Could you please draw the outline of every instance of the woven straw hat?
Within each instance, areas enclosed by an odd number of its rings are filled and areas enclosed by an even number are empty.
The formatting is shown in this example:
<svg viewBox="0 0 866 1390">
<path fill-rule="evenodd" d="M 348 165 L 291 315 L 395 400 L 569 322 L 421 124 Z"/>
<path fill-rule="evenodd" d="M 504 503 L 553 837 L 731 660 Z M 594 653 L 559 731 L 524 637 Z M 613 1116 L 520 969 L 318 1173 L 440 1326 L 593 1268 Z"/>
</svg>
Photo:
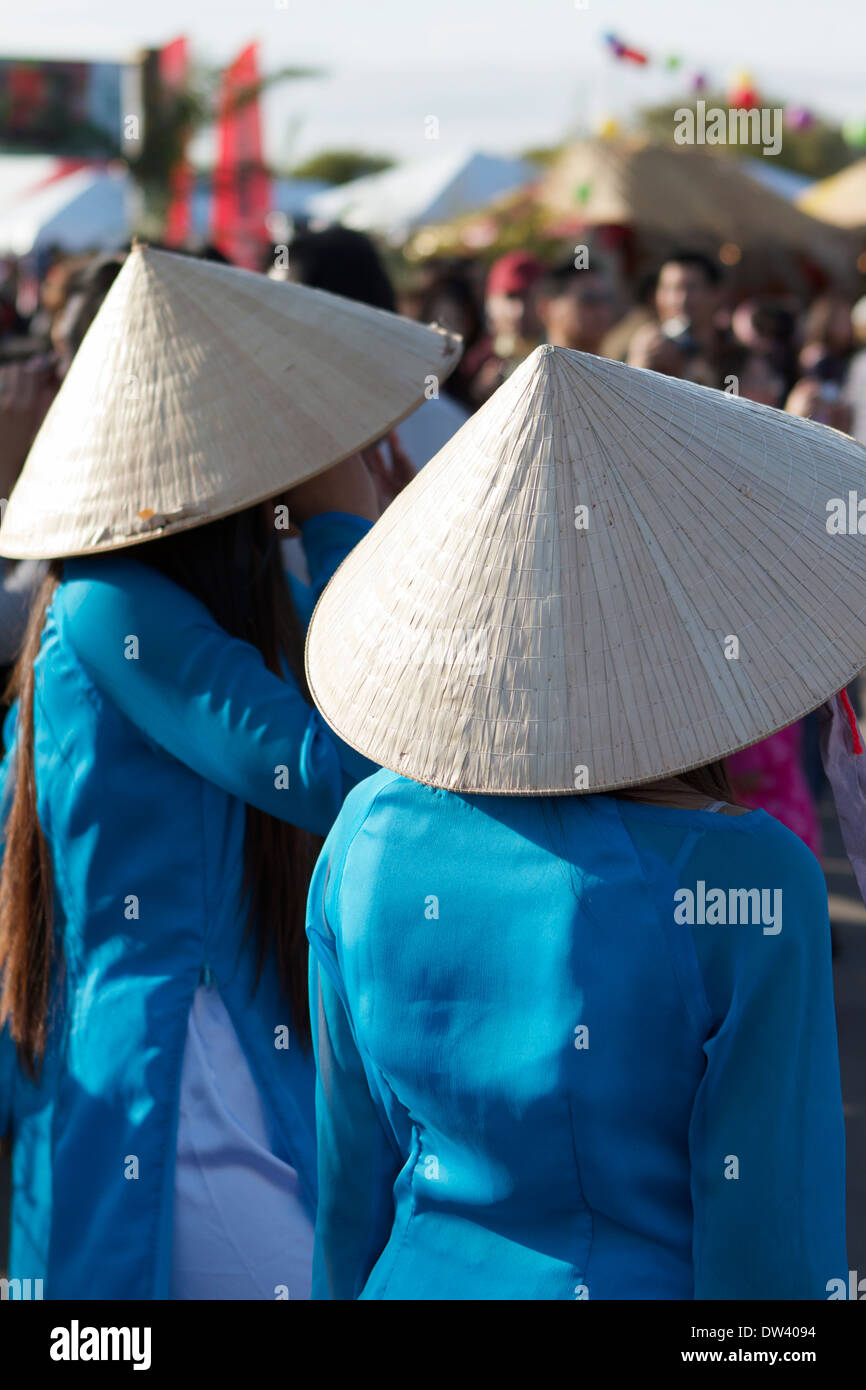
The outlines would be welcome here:
<svg viewBox="0 0 866 1390">
<path fill-rule="evenodd" d="M 8 504 L 0 533 L 0 554 L 22 558 L 48 558 L 107 551 L 197 526 L 263 500 L 323 470 L 386 433 L 425 399 L 426 378 L 445 379 L 460 358 L 458 337 L 322 292 L 185 256 L 135 246 L 106 297 L 37 436 Z"/>
<path fill-rule="evenodd" d="M 315 701 L 336 733 L 373 760 L 422 783 L 462 792 L 530 794 L 604 790 L 661 778 L 714 760 L 769 735 L 823 702 L 866 663 L 866 534 L 835 534 L 834 527 L 853 490 L 866 497 L 866 449 L 841 433 L 726 394 L 579 352 L 545 346 L 537 349 L 399 496 L 334 575 L 314 613 L 307 640 L 307 677 Z"/>
</svg>

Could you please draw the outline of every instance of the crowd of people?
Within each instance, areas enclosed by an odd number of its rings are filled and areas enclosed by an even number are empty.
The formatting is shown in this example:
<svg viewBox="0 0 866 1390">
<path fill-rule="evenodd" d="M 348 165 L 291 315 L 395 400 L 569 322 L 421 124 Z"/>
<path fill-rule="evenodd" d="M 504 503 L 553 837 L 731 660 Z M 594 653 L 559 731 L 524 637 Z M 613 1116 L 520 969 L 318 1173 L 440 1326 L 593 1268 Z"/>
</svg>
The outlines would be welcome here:
<svg viewBox="0 0 866 1390">
<path fill-rule="evenodd" d="M 387 502 L 422 468 L 541 342 L 609 358 L 714 388 L 832 426 L 866 443 L 866 298 L 855 302 L 830 289 L 806 302 L 789 293 L 737 299 L 721 264 L 693 249 L 676 249 L 629 294 L 603 264 L 589 263 L 586 251 L 546 265 L 530 252 L 508 252 L 486 269 L 474 259 L 431 260 L 396 288 L 372 239 L 340 225 L 318 230 L 301 226 L 286 245 L 263 254 L 263 270 L 276 280 L 288 279 L 428 323 L 436 322 L 461 336 L 464 351 L 457 368 L 439 393 L 388 435 L 378 455 L 377 495 Z M 123 253 L 65 256 L 47 256 L 34 311 L 28 320 L 15 305 L 13 277 L 5 294 L 4 333 L 0 340 L 0 484 L 7 499 L 32 442 L 78 346 L 122 264 Z M 814 717 L 731 760 L 731 774 L 743 804 L 763 807 L 797 832 L 816 854 L 822 848 L 817 799 L 824 786 Z M 0 666 L 9 672 L 41 569 L 35 564 L 7 565 L 0 602 Z M 301 580 L 308 575 L 299 543 L 284 546 L 284 561 Z M 218 264 L 227 259 L 212 245 L 197 254 Z M 859 711 L 859 693 L 852 685 L 851 698 Z"/>
<path fill-rule="evenodd" d="M 568 490 L 580 471 L 582 388 L 600 431 L 616 435 L 618 390 L 648 429 L 683 425 L 677 459 L 655 458 L 674 510 L 683 459 L 730 480 L 721 392 L 787 412 L 745 412 L 739 462 L 779 494 L 788 451 L 820 490 L 857 477 L 866 347 L 863 300 L 732 299 L 722 268 L 697 250 L 674 250 L 631 298 L 604 267 L 511 252 L 492 263 L 435 262 L 395 289 L 377 247 L 358 231 L 302 228 L 259 275 L 238 275 L 216 251 L 176 258 L 153 246 L 51 264 L 30 319 L 15 310 L 0 345 L 5 572 L 0 605 L 0 663 L 10 678 L 3 772 L 4 851 L 0 879 L 0 1131 L 13 1137 L 12 1276 L 46 1279 L 50 1298 L 319 1299 L 820 1298 L 845 1270 L 844 1139 L 825 886 L 818 865 L 819 717 L 841 765 L 860 742 L 844 686 L 866 658 L 861 618 L 844 607 L 851 557 L 790 497 L 779 544 L 810 536 L 802 570 L 775 581 L 776 553 L 743 541 L 741 490 L 719 485 L 712 537 L 676 527 L 667 553 L 648 533 L 639 429 L 618 445 L 634 486 L 606 496 L 612 537 L 579 550 Z M 711 576 L 732 605 L 723 621 L 780 635 L 743 678 L 704 638 L 722 622 Z M 772 914 L 737 932 L 718 916 L 702 931 L 670 904 L 707 888 L 727 901 L 753 891 Z M 804 654 L 793 640 L 821 599 L 830 614 Z M 460 642 L 491 629 L 481 677 Z M 595 761 L 608 768 L 596 794 L 577 775 Z M 767 583 L 741 581 L 734 552 Z"/>
<path fill-rule="evenodd" d="M 699 250 L 673 250 L 650 279 L 640 284 L 633 296 L 623 292 L 607 269 L 572 256 L 550 267 L 525 251 L 507 254 L 492 264 L 479 291 L 477 269 L 472 263 L 430 264 L 421 275 L 422 289 L 404 294 L 400 308 L 416 317 L 443 322 L 462 335 L 467 346 L 456 379 L 449 384 L 450 393 L 470 410 L 483 403 L 538 342 L 597 354 L 740 395 L 863 436 L 866 407 L 861 382 L 866 362 L 866 300 L 855 302 L 829 290 L 805 303 L 793 294 L 735 299 L 723 266 Z"/>
</svg>

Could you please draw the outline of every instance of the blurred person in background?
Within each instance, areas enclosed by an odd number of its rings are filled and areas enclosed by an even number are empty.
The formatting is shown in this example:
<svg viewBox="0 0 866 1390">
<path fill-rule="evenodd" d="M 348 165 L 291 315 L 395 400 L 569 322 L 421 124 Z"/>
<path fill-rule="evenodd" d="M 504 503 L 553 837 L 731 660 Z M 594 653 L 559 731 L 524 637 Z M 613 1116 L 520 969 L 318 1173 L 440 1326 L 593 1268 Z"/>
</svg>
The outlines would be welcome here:
<svg viewBox="0 0 866 1390">
<path fill-rule="evenodd" d="M 465 272 L 453 267 L 434 277 L 419 298 L 415 317 L 426 323 L 437 322 L 462 336 L 464 345 L 463 356 L 456 370 L 445 385 L 445 393 L 462 407 L 464 415 L 473 411 L 477 404 L 473 390 L 474 379 L 483 365 L 492 355 L 492 343 L 485 327 L 484 317 L 478 294 Z"/>
<path fill-rule="evenodd" d="M 817 858 L 822 847 L 820 824 L 816 798 L 804 769 L 805 745 L 813 733 L 802 719 L 769 737 L 728 757 L 725 763 L 735 800 L 743 806 L 766 811 L 799 836 Z M 785 396 L 785 381 L 770 356 L 756 348 L 748 352 L 739 375 L 739 394 L 742 398 L 778 408 L 782 406 Z M 756 331 L 751 338 L 752 343 L 766 345 Z"/>
<path fill-rule="evenodd" d="M 853 409 L 835 380 L 822 380 L 819 376 L 810 374 L 800 378 L 789 393 L 783 408 L 789 413 L 813 420 L 845 433 L 851 433 Z"/>
<path fill-rule="evenodd" d="M 852 413 L 851 433 L 862 443 L 866 443 L 866 295 L 854 305 L 851 314 L 851 320 L 853 339 L 856 349 L 851 359 L 843 396 Z"/>
<path fill-rule="evenodd" d="M 394 292 L 388 275 L 371 239 L 363 233 L 337 224 L 321 230 L 302 229 L 295 232 L 288 244 L 288 263 L 282 275 L 276 269 L 271 277 L 288 280 L 366 303 L 372 307 L 394 312 L 396 308 Z M 275 253 L 271 258 L 272 266 L 276 260 Z"/>
<path fill-rule="evenodd" d="M 758 743 L 731 755 L 724 761 L 736 801 L 741 805 L 766 811 L 799 836 L 816 857 L 820 857 L 822 846 L 820 823 L 816 800 L 804 770 L 804 721 L 800 720 Z"/>
<path fill-rule="evenodd" d="M 37 306 L 30 319 L 28 330 L 30 336 L 49 340 L 51 326 L 58 313 L 63 307 L 69 295 L 69 281 L 79 271 L 85 269 L 92 257 L 84 254 L 66 254 L 56 248 L 49 255 L 39 281 Z"/>
<path fill-rule="evenodd" d="M 50 329 L 51 342 L 57 357 L 59 378 L 63 379 L 86 333 L 125 261 L 125 253 L 108 253 L 94 256 L 68 279 L 66 300 L 56 313 Z"/>
<path fill-rule="evenodd" d="M 825 294 L 816 299 L 806 313 L 803 325 L 803 342 L 799 355 L 800 375 L 814 377 L 824 383 L 831 383 L 840 389 L 844 382 L 854 344 L 850 301 L 837 294 Z"/>
<path fill-rule="evenodd" d="M 0 261 L 0 352 L 4 349 L 8 342 L 24 335 L 28 328 L 27 321 L 18 310 L 18 280 L 17 263 L 13 257 Z"/>
<path fill-rule="evenodd" d="M 3 497 L 8 497 L 31 445 L 77 349 L 123 262 L 123 255 L 98 255 L 51 266 L 51 288 L 42 298 L 43 307 L 51 306 L 51 311 L 44 323 L 46 334 L 41 351 L 32 352 L 26 359 L 5 362 L 0 368 L 0 479 Z"/>
<path fill-rule="evenodd" d="M 762 351 L 749 351 L 743 362 L 738 379 L 738 394 L 745 399 L 777 408 L 781 408 L 785 397 L 785 379 L 770 356 Z"/>
<path fill-rule="evenodd" d="M 602 342 L 615 321 L 615 297 L 607 276 L 598 269 L 576 269 L 571 258 L 542 274 L 536 287 L 535 310 L 542 329 L 542 340 L 556 346 L 597 354 L 601 351 Z"/>
<path fill-rule="evenodd" d="M 767 811 L 797 834 L 817 857 L 823 848 L 817 801 L 826 783 L 820 756 L 817 717 L 813 714 L 726 760 L 733 789 L 742 804 Z M 849 432 L 851 413 L 831 375 L 835 370 L 835 357 L 827 380 L 820 375 L 821 354 L 806 354 L 818 370 L 797 380 L 789 390 L 784 368 L 795 372 L 798 364 L 794 346 L 795 325 L 789 312 L 780 306 L 761 306 L 749 301 L 737 308 L 732 319 L 734 332 L 751 347 L 739 375 L 739 395 Z M 816 326 L 821 324 L 823 344 L 843 345 L 846 333 L 834 325 L 840 303 L 829 297 L 821 304 L 818 312 L 807 315 L 813 347 L 817 345 Z M 856 702 L 856 689 L 849 687 L 849 698 Z"/>
<path fill-rule="evenodd" d="M 646 325 L 655 323 L 654 296 L 657 274 L 651 273 L 640 277 L 630 298 L 630 305 L 605 336 L 600 348 L 600 355 L 609 357 L 615 360 L 626 361 L 629 346 L 637 331 Z"/>
<path fill-rule="evenodd" d="M 83 339 L 124 261 L 123 255 L 101 255 L 54 264 L 49 271 L 51 286 L 41 301 L 46 310 L 51 307 L 51 316 L 46 321 L 49 343 L 47 351 L 35 353 L 27 359 L 0 365 L 0 486 L 4 500 L 9 497 L 37 433 Z M 0 679 L 4 692 L 24 634 L 30 607 L 45 573 L 43 562 L 28 560 L 18 562 L 2 559 L 0 563 Z"/>
<path fill-rule="evenodd" d="M 852 427 L 852 411 L 844 392 L 854 344 L 850 302 L 837 294 L 826 294 L 815 300 L 805 315 L 803 326 L 803 343 L 798 356 L 799 379 L 790 392 L 786 408 L 791 413 L 807 417 L 847 433 Z"/>
<path fill-rule="evenodd" d="M 838 302 L 829 297 L 823 302 L 818 313 L 807 318 L 813 350 L 818 348 L 818 339 L 814 336 L 816 325 L 823 325 L 823 348 L 804 355 L 800 353 L 800 363 L 812 362 L 812 369 L 795 383 L 784 402 L 784 408 L 788 413 L 810 419 L 845 433 L 853 433 L 856 406 L 850 394 L 850 386 L 840 387 L 838 373 L 839 359 L 835 351 L 825 351 L 832 345 L 840 349 L 846 340 L 845 332 L 838 326 Z M 802 722 L 802 735 L 799 749 L 788 748 L 789 757 L 798 756 L 812 799 L 818 801 L 827 786 L 820 751 L 819 721 L 816 713 L 810 713 Z M 855 712 L 859 715 L 861 708 L 859 681 L 855 680 L 847 688 L 848 697 Z M 802 804 L 801 794 L 795 790 L 795 798 Z"/>
<path fill-rule="evenodd" d="M 797 318 L 792 308 L 773 300 L 748 299 L 737 305 L 731 317 L 731 330 L 737 341 L 752 354 L 758 354 L 770 364 L 782 380 L 781 400 L 769 403 L 780 405 L 798 378 L 796 346 Z"/>
<path fill-rule="evenodd" d="M 289 243 L 287 279 L 348 298 L 388 312 L 396 313 L 396 297 L 384 265 L 372 240 L 363 233 L 337 225 L 320 231 L 305 230 L 297 233 Z M 385 505 L 448 441 L 468 418 L 467 411 L 448 395 L 447 383 L 387 435 L 378 456 L 371 450 L 366 459 L 378 481 L 388 489 L 380 499 Z M 455 333 L 473 332 L 471 312 L 457 312 L 459 304 L 449 280 L 422 302 L 421 322 L 435 322 Z"/>
<path fill-rule="evenodd" d="M 730 377 L 739 375 L 744 353 L 741 346 L 729 331 L 719 325 L 723 285 L 721 269 L 712 259 L 698 251 L 684 250 L 673 254 L 660 267 L 654 294 L 656 321 L 637 330 L 629 346 L 627 360 L 630 365 L 647 368 L 723 390 Z"/>
<path fill-rule="evenodd" d="M 490 354 L 479 367 L 472 382 L 472 395 L 476 406 L 485 402 L 531 351 L 538 341 L 538 322 L 535 312 L 533 291 L 545 268 L 536 257 L 524 251 L 513 251 L 504 255 L 494 262 L 488 274 L 485 291 L 485 313 L 490 341 Z"/>
</svg>

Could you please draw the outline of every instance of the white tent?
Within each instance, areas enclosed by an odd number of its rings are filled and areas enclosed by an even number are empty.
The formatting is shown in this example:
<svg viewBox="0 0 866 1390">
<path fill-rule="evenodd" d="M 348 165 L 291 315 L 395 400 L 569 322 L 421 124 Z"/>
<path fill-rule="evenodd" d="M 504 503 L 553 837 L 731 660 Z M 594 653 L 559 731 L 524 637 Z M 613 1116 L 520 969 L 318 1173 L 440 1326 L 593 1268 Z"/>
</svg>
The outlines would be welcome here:
<svg viewBox="0 0 866 1390">
<path fill-rule="evenodd" d="M 82 168 L 30 190 L 19 190 L 16 196 L 0 198 L 0 254 L 26 255 L 49 246 L 57 246 L 70 253 L 116 248 L 129 239 L 133 212 L 133 190 L 130 177 L 124 172 L 90 168 Z"/>
<path fill-rule="evenodd" d="M 475 153 L 459 152 L 413 161 L 375 175 L 366 176 L 312 197 L 308 203 L 311 217 L 330 222 L 339 222 L 358 230 L 383 232 L 400 240 L 420 226 L 446 221 L 477 209 L 529 182 L 538 172 L 524 160 Z"/>
<path fill-rule="evenodd" d="M 62 161 L 51 155 L 0 155 L 0 211 L 4 211 L 12 201 L 28 194 L 57 177 L 63 167 Z"/>
<path fill-rule="evenodd" d="M 112 249 L 129 241 L 134 228 L 138 194 L 133 180 L 127 172 L 89 167 L 58 176 L 58 162 L 52 158 L 0 160 L 0 254 L 24 255 L 52 244 L 71 254 L 92 249 Z M 274 212 L 291 219 L 305 213 L 311 196 L 322 192 L 328 185 L 312 180 L 273 179 L 272 187 Z M 193 235 L 204 241 L 208 237 L 211 208 L 211 194 L 209 176 L 201 175 L 192 194 L 191 227 Z"/>
</svg>

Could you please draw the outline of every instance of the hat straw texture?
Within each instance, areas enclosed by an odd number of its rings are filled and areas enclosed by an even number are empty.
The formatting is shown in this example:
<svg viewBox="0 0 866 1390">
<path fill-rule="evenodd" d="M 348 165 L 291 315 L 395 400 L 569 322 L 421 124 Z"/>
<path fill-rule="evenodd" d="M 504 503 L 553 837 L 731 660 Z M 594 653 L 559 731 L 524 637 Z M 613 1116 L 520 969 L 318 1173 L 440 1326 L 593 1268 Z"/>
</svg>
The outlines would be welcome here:
<svg viewBox="0 0 866 1390">
<path fill-rule="evenodd" d="M 529 794 L 599 791 L 648 781 L 701 765 L 760 740 L 822 703 L 866 663 L 866 535 L 837 519 L 858 488 L 866 498 L 866 448 L 836 431 L 727 394 L 594 356 L 548 346 L 537 349 L 401 494 L 335 574 L 316 608 L 307 640 L 307 676 L 315 701 L 335 731 L 372 760 L 423 783 L 462 792 Z"/>
<path fill-rule="evenodd" d="M 199 525 L 272 496 L 321 471 L 386 433 L 425 399 L 432 377 L 443 381 L 460 358 L 458 337 L 312 288 L 276 282 L 236 268 L 138 246 L 133 249 L 88 332 L 38 434 L 7 506 L 0 534 L 0 553 L 17 558 L 48 558 L 107 551 Z"/>
</svg>

